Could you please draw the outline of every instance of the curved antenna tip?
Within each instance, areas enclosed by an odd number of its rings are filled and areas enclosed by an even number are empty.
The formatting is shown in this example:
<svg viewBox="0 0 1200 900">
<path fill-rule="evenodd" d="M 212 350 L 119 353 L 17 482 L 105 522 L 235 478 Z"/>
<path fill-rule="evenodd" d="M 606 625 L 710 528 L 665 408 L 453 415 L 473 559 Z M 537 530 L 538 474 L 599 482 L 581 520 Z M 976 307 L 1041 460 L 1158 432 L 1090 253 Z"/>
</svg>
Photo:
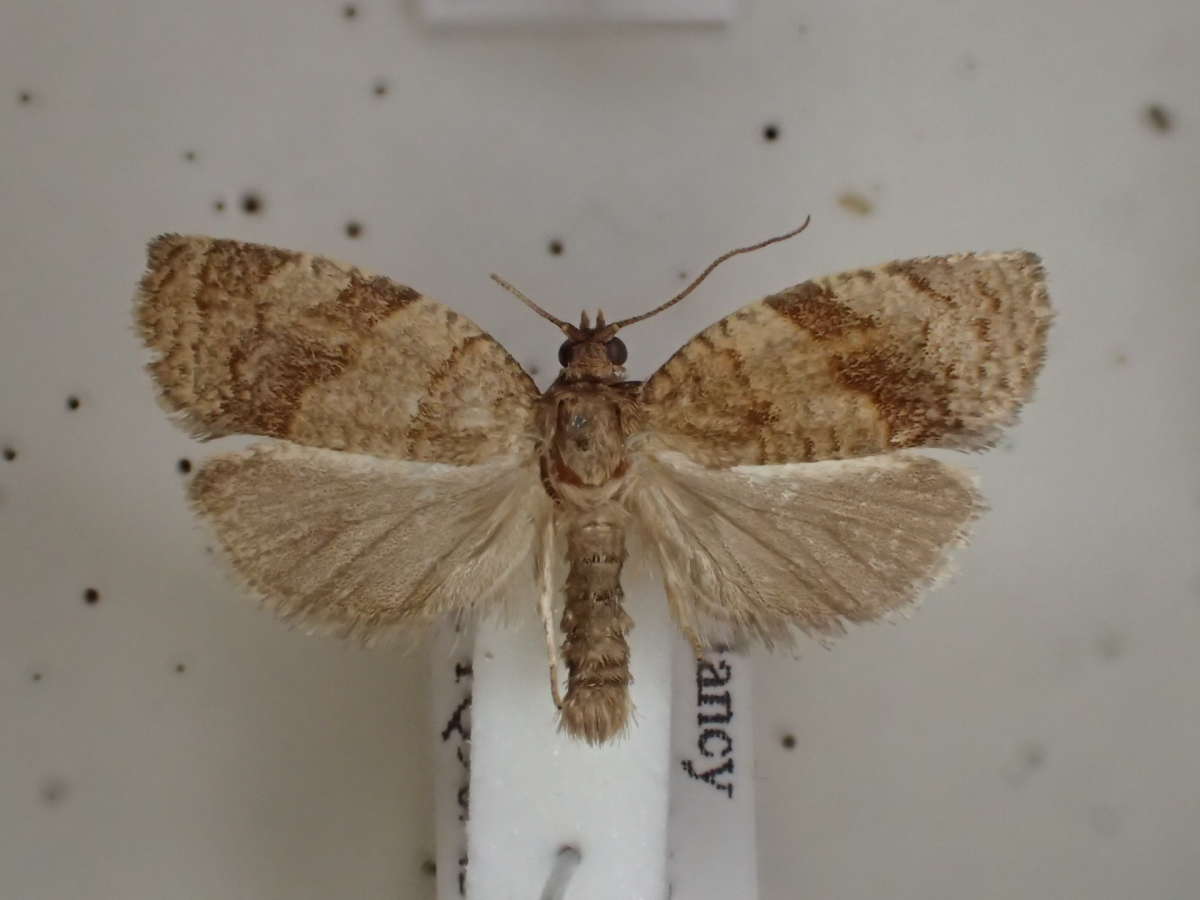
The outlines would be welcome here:
<svg viewBox="0 0 1200 900">
<path fill-rule="evenodd" d="M 716 258 L 682 291 L 664 303 L 646 313 L 613 323 L 609 326 L 613 331 L 653 316 L 680 302 L 702 283 L 711 272 L 721 264 L 732 257 L 757 250 L 794 237 L 804 231 L 811 222 L 811 215 L 808 215 L 800 226 L 786 233 L 769 238 L 752 245 L 731 250 Z"/>
</svg>

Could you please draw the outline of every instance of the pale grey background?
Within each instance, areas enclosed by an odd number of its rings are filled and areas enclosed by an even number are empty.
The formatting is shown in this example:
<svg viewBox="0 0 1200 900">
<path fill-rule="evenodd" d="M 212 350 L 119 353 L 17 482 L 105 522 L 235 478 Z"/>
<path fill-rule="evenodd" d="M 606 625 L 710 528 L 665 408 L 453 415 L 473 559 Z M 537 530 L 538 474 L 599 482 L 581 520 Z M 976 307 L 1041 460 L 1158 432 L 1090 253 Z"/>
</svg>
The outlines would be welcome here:
<svg viewBox="0 0 1200 900">
<path fill-rule="evenodd" d="M 0 17 L 0 440 L 18 453 L 0 472 L 0 898 L 416 898 L 433 892 L 419 865 L 432 848 L 425 659 L 364 653 L 286 631 L 238 597 L 208 555 L 185 507 L 177 459 L 204 456 L 156 407 L 128 321 L 146 238 L 160 231 L 200 231 L 319 251 L 386 272 L 466 311 L 547 378 L 560 337 L 485 279 L 496 268 L 566 318 L 584 306 L 630 315 L 665 297 L 716 253 L 815 217 L 802 239 L 730 265 L 684 306 L 628 333 L 634 375 L 645 375 L 699 327 L 753 298 L 816 274 L 908 255 L 1023 246 L 1044 255 L 1060 315 L 1037 399 L 1003 449 L 974 459 L 993 505 L 955 579 L 903 626 L 860 630 L 834 651 L 760 660 L 757 717 L 761 885 L 764 898 L 1185 898 L 1197 895 L 1200 465 L 1198 98 L 1200 8 L 1192 1 L 991 0 L 748 2 L 732 28 L 430 32 L 395 2 L 360 0 L 353 20 L 332 0 L 6 2 Z M 1146 103 L 1162 103 L 1174 126 L 1160 133 L 1143 118 Z M 862 216 L 838 204 L 842 192 L 859 191 L 874 207 Z M 239 210 L 243 190 L 261 192 L 261 214 Z M 351 218 L 366 228 L 357 241 L 342 232 Z"/>
</svg>

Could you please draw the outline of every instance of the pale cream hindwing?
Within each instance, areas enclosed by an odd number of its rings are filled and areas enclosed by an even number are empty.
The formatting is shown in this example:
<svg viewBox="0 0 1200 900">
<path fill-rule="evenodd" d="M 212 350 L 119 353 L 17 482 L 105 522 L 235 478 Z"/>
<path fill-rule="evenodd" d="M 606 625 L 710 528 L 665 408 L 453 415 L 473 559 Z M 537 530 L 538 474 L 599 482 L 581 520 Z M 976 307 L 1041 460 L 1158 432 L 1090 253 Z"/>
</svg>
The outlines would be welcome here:
<svg viewBox="0 0 1200 900">
<path fill-rule="evenodd" d="M 515 581 L 528 591 L 535 534 L 549 516 L 550 502 L 540 484 L 536 467 L 512 457 L 467 467 L 393 460 L 274 442 L 211 458 L 198 472 L 189 488 L 194 508 L 213 525 L 227 558 L 242 580 L 283 617 L 313 631 L 330 632 L 372 643 L 429 624 L 444 615 L 494 611 Z"/>
<path fill-rule="evenodd" d="M 646 382 L 641 393 L 650 445 L 682 452 L 707 466 L 729 466 L 855 458 L 918 446 L 976 450 L 991 445 L 1029 397 L 1043 358 L 1051 314 L 1039 258 L 1029 252 L 1011 252 L 912 259 L 805 282 L 745 307 L 705 330 L 685 345 Z"/>
<path fill-rule="evenodd" d="M 195 436 L 209 438 L 242 433 L 284 438 L 302 444 L 394 458 L 470 465 L 529 446 L 538 389 L 510 355 L 471 321 L 410 288 L 318 256 L 227 240 L 164 234 L 150 244 L 147 271 L 140 286 L 136 313 L 139 332 L 157 358 L 148 367 L 160 386 L 161 400 Z"/>
<path fill-rule="evenodd" d="M 791 640 L 794 629 L 817 636 L 841 634 L 846 622 L 868 622 L 904 607 L 946 572 L 948 551 L 965 540 L 969 524 L 984 508 L 969 472 L 926 457 L 902 453 L 844 461 L 707 469 L 674 452 L 639 456 L 637 490 L 630 493 L 643 538 L 660 562 L 673 617 L 695 645 L 703 647 L 739 634 L 757 638 L 767 645 Z"/>
</svg>

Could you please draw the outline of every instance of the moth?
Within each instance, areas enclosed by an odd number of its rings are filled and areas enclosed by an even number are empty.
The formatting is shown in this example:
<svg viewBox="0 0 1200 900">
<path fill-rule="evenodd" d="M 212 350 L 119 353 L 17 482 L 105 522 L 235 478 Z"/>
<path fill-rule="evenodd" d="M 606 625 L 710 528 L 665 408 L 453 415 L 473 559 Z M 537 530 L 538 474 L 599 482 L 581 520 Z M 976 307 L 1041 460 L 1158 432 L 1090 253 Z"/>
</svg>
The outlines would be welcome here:
<svg viewBox="0 0 1200 900">
<path fill-rule="evenodd" d="M 507 351 L 469 319 L 406 286 L 323 257 L 237 241 L 167 234 L 151 242 L 135 314 L 163 405 L 197 438 L 258 434 L 275 440 L 208 459 L 190 483 L 190 502 L 212 526 L 237 575 L 268 607 L 309 629 L 377 642 L 446 618 L 492 613 L 515 590 L 537 601 L 546 634 L 552 692 L 562 730 L 595 745 L 616 737 L 630 722 L 629 616 L 623 607 L 621 575 L 632 536 L 657 563 L 672 617 L 698 651 L 736 635 L 775 645 L 802 633 L 822 638 L 902 609 L 938 580 L 983 504 L 970 473 L 910 449 L 984 450 L 1014 421 L 1042 365 L 1051 312 L 1039 257 L 1022 251 L 913 258 L 799 283 L 729 314 L 688 341 L 644 382 L 626 380 L 623 330 L 682 301 L 722 261 L 795 235 L 796 231 L 721 255 L 675 297 L 643 314 L 613 322 L 583 313 L 577 326 L 559 319 L 495 275 L 494 279 L 562 332 L 559 375 L 544 394 Z M 563 596 L 560 644 L 553 617 L 560 588 Z M 568 674 L 560 697 L 559 651 Z"/>
</svg>

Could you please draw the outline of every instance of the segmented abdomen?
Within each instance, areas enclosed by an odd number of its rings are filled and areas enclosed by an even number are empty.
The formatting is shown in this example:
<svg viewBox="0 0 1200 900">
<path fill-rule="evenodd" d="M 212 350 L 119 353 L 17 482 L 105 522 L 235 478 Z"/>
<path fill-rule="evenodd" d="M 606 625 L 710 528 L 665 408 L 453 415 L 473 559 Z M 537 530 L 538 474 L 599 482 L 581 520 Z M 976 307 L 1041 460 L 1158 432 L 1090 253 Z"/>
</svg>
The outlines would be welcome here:
<svg viewBox="0 0 1200 900">
<path fill-rule="evenodd" d="M 567 555 L 570 566 L 565 588 L 566 597 L 561 627 L 564 634 L 563 655 L 568 672 L 568 688 L 560 713 L 561 728 L 591 744 L 601 744 L 625 730 L 631 711 L 628 633 L 634 623 L 622 607 L 623 595 L 619 577 L 626 556 L 623 527 L 597 511 L 573 524 L 567 535 Z"/>
</svg>

